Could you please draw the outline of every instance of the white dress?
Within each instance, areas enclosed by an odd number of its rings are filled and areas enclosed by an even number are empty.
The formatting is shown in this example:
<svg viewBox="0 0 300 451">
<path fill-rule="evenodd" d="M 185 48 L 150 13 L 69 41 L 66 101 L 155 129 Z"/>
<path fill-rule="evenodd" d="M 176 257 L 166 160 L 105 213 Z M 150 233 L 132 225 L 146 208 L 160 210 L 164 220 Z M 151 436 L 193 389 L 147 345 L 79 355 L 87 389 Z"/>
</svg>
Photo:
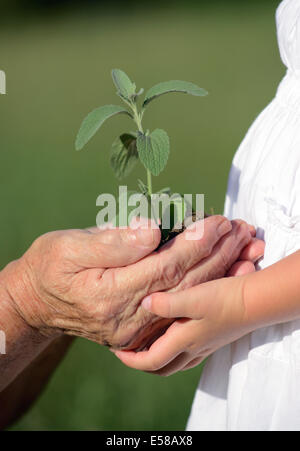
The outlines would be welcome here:
<svg viewBox="0 0 300 451">
<path fill-rule="evenodd" d="M 277 11 L 277 26 L 280 51 L 282 59 L 287 68 L 287 73 L 280 84 L 275 98 L 256 120 L 248 132 L 234 158 L 230 174 L 225 206 L 225 215 L 231 218 L 242 218 L 257 228 L 259 236 L 266 240 L 265 257 L 258 267 L 265 268 L 300 248 L 300 0 L 283 0 Z M 258 330 L 219 350 L 209 359 L 202 376 L 196 393 L 187 427 L 188 430 L 227 430 L 231 431 L 248 430 L 300 430 L 300 320 L 298 320 Z"/>
</svg>

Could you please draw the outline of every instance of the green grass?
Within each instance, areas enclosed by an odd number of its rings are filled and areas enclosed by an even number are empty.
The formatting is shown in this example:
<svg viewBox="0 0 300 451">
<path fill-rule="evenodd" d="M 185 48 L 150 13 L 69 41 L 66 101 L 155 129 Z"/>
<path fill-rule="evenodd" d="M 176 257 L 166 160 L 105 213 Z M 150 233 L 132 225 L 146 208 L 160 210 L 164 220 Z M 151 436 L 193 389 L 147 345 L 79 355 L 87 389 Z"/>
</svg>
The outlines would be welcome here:
<svg viewBox="0 0 300 451">
<path fill-rule="evenodd" d="M 171 156 L 166 172 L 154 181 L 154 189 L 169 185 L 176 191 L 187 193 L 205 193 L 207 210 L 212 205 L 218 213 L 222 211 L 228 173 L 233 155 L 251 122 L 272 97 L 284 70 L 280 62 L 276 41 L 274 18 L 276 1 L 240 7 L 229 2 L 226 8 L 218 1 L 215 6 L 197 9 L 150 10 L 118 15 L 95 13 L 66 15 L 45 19 L 20 21 L 0 28 L 0 62 L 7 75 L 7 95 L 0 98 L 0 168 L 1 180 L 0 203 L 1 207 L 0 262 L 1 267 L 24 252 L 36 236 L 53 229 L 88 226 L 95 223 L 97 196 L 102 192 L 117 192 L 117 185 L 109 165 L 108 154 L 112 140 L 121 132 L 126 131 L 129 123 L 125 117 L 116 117 L 103 127 L 102 133 L 94 138 L 83 152 L 74 152 L 74 139 L 81 120 L 93 107 L 118 101 L 110 79 L 110 68 L 121 67 L 136 81 L 138 87 L 148 88 L 157 82 L 170 79 L 182 79 L 194 82 L 210 91 L 210 96 L 202 99 L 181 95 L 166 96 L 151 104 L 145 118 L 145 127 L 166 129 L 171 139 Z M 86 341 L 78 340 L 36 404 L 13 428 L 21 429 L 184 429 L 201 368 L 165 379 L 139 373 L 122 366 L 109 351 Z M 143 168 L 137 168 L 127 182 L 134 189 L 137 176 L 145 179 Z"/>
</svg>

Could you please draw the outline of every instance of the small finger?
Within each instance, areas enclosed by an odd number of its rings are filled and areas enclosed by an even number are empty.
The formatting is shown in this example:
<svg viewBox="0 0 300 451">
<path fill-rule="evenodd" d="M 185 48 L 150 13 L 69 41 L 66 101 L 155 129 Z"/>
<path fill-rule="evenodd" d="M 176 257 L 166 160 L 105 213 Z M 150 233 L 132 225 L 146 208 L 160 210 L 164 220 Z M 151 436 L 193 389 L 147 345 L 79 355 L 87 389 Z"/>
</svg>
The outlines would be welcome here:
<svg viewBox="0 0 300 451">
<path fill-rule="evenodd" d="M 256 262 L 259 259 L 264 255 L 265 246 L 265 242 L 256 238 L 252 238 L 251 242 L 244 248 L 239 258 L 241 260 L 248 260 L 252 262 Z"/>
<path fill-rule="evenodd" d="M 189 362 L 181 371 L 185 371 L 196 367 L 197 366 L 198 366 L 204 361 L 206 357 L 197 357 Z"/>
<path fill-rule="evenodd" d="M 241 219 L 237 219 L 233 220 L 233 221 L 238 224 L 242 224 L 247 225 L 247 227 L 252 237 L 255 237 L 256 235 L 256 230 L 254 226 Z"/>
<path fill-rule="evenodd" d="M 254 263 L 253 263 L 250 261 L 238 261 L 231 267 L 227 274 L 228 277 L 233 277 L 245 275 L 250 273 L 255 272 L 255 268 Z"/>
<path fill-rule="evenodd" d="M 185 337 L 182 337 L 182 332 L 180 327 L 175 327 L 179 324 L 173 323 L 163 336 L 162 336 L 154 342 L 148 351 L 135 352 L 133 351 L 114 351 L 115 355 L 126 365 L 132 368 L 143 371 L 151 372 L 155 372 L 164 367 L 176 358 L 180 354 L 185 351 Z"/>
<path fill-rule="evenodd" d="M 190 362 L 192 358 L 190 354 L 186 352 L 184 352 L 178 355 L 178 356 L 165 366 L 160 369 L 159 370 L 150 372 L 152 374 L 164 377 L 167 377 L 176 373 L 180 371 Z"/>
</svg>

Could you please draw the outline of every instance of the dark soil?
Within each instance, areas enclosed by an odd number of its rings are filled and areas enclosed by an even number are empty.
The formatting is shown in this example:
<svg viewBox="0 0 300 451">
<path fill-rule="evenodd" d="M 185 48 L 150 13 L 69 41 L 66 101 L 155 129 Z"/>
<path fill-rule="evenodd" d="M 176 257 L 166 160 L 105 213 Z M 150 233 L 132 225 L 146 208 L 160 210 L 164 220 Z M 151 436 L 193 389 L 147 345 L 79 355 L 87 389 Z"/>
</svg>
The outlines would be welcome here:
<svg viewBox="0 0 300 451">
<path fill-rule="evenodd" d="M 167 231 L 161 229 L 162 235 L 160 243 L 157 249 L 158 249 L 166 243 L 181 233 L 186 229 L 186 227 L 183 222 L 182 224 L 176 224 L 172 229 Z M 197 217 L 196 213 L 193 212 L 192 215 L 187 218 L 187 225 L 189 226 L 191 223 L 201 219 L 200 217 Z M 204 214 L 204 218 L 208 217 L 209 215 Z"/>
</svg>

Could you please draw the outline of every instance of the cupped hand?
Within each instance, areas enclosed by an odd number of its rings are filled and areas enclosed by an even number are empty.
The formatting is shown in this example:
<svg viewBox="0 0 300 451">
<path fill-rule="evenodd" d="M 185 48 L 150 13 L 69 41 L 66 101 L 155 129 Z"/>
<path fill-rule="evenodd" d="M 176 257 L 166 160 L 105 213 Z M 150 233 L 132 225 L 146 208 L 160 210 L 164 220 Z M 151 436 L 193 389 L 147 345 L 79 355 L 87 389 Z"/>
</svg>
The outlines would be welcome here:
<svg viewBox="0 0 300 451">
<path fill-rule="evenodd" d="M 202 282 L 224 276 L 229 269 L 252 239 L 248 225 L 241 221 L 229 221 L 220 215 L 205 219 L 204 235 L 193 241 L 186 240 L 186 231 L 156 251 L 160 238 L 160 231 L 156 229 L 117 229 L 100 231 L 96 229 L 52 232 L 38 238 L 21 259 L 12 264 L 12 278 L 8 288 L 14 303 L 14 307 L 28 324 L 45 335 L 54 336 L 64 333 L 83 337 L 116 348 L 141 349 L 160 336 L 173 319 L 160 317 L 141 308 L 141 300 L 148 294 L 156 291 L 181 290 Z"/>
<path fill-rule="evenodd" d="M 243 289 L 244 277 L 230 277 L 208 282 L 181 292 L 171 293 L 156 293 L 145 298 L 142 304 L 145 309 L 163 318 L 177 318 L 162 336 L 152 344 L 149 350 L 141 352 L 123 351 L 115 351 L 116 356 L 126 365 L 132 368 L 163 376 L 168 376 L 180 371 L 190 369 L 198 365 L 207 357 L 221 347 L 236 340 L 252 330 L 247 320 L 247 316 L 243 299 Z"/>
<path fill-rule="evenodd" d="M 193 368 L 198 365 L 213 352 L 226 344 L 239 338 L 248 332 L 244 306 L 242 299 L 243 289 L 243 277 L 234 278 L 231 276 L 242 276 L 255 271 L 255 263 L 264 255 L 265 243 L 255 237 L 255 228 L 248 226 L 252 237 L 248 245 L 244 247 L 238 257 L 226 274 L 229 279 L 224 278 L 197 286 L 186 290 L 173 293 L 155 293 L 145 298 L 142 304 L 143 308 L 163 318 L 177 318 L 164 334 L 147 350 L 143 352 L 137 352 L 120 351 L 116 352 L 117 357 L 125 364 L 133 368 L 164 376 L 168 376 L 177 372 Z"/>
</svg>

